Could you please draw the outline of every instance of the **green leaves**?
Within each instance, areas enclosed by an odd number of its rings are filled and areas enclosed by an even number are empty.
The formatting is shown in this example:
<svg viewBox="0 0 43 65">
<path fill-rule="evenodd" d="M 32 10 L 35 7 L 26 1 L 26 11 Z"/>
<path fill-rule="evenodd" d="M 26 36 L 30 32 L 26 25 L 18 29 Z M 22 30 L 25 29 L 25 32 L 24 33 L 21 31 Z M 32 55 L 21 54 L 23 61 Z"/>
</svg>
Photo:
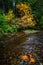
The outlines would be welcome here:
<svg viewBox="0 0 43 65">
<path fill-rule="evenodd" d="M 27 0 L 26 3 L 32 5 L 38 0 Z"/>
<path fill-rule="evenodd" d="M 16 32 L 17 32 L 18 28 L 16 25 L 11 25 L 11 26 L 8 24 L 4 25 L 0 27 L 0 32 L 6 33 L 11 32 L 9 33 Z"/>
<path fill-rule="evenodd" d="M 4 16 L 0 14 L 0 25 L 5 24 L 6 24 L 6 20 L 5 16 Z"/>
<path fill-rule="evenodd" d="M 4 14 L 0 14 L 0 33 L 10 33 L 17 32 L 18 28 L 17 26 L 7 22 L 6 15 Z"/>
<path fill-rule="evenodd" d="M 7 9 L 9 7 L 10 8 L 14 10 L 15 14 L 14 17 L 16 17 L 16 13 L 18 16 L 19 12 L 18 14 L 17 11 L 16 7 L 17 6 L 13 7 L 13 2 L 17 3 L 15 4 L 22 3 L 30 4 L 32 8 L 32 11 L 31 12 L 36 15 L 36 20 L 35 18 L 36 22 L 38 18 L 38 21 L 36 25 L 36 27 L 42 28 L 43 26 L 43 17 L 42 19 L 43 13 L 43 0 L 3 0 L 3 2 L 6 2 L 7 6 L 8 4 Z M 13 24 L 7 22 L 6 17 L 6 15 L 3 15 L 3 13 L 1 9 L 0 11 L 0 32 L 4 33 L 5 32 L 17 32 L 18 28 L 19 27 L 15 25 L 11 25 Z M 5 4 L 3 5 L 6 7 Z M 12 21 L 13 20 L 9 21 L 12 22 Z M 16 9 L 14 9 L 12 8 L 15 8 Z M 6 8 L 4 9 L 6 10 Z M 10 18 L 11 18 L 11 17 L 10 16 Z M 19 20 L 18 21 L 19 23 Z"/>
<path fill-rule="evenodd" d="M 2 10 L 0 8 L 0 14 L 2 14 Z"/>
<path fill-rule="evenodd" d="M 40 28 L 43 28 L 43 16 L 42 16 L 39 23 Z"/>
</svg>

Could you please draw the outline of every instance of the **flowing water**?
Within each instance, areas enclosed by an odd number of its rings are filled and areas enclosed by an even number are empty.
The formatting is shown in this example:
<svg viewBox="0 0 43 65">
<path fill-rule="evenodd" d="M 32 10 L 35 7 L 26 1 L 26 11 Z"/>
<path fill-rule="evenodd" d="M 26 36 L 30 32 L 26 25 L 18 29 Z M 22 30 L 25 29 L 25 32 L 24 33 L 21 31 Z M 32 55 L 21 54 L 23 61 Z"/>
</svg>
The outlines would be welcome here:
<svg viewBox="0 0 43 65">
<path fill-rule="evenodd" d="M 16 35 L 12 34 L 13 35 L 9 34 L 11 35 L 2 35 L 4 36 L 0 38 L 0 64 L 3 65 L 43 65 L 43 32 L 41 32 L 33 34 L 26 34 L 22 32 L 17 33 Z M 30 55 L 32 52 L 32 56 L 35 60 L 36 58 L 36 62 L 33 63 L 28 61 L 29 60 L 23 60 L 22 57 L 26 55 L 27 57 L 29 53 Z"/>
</svg>

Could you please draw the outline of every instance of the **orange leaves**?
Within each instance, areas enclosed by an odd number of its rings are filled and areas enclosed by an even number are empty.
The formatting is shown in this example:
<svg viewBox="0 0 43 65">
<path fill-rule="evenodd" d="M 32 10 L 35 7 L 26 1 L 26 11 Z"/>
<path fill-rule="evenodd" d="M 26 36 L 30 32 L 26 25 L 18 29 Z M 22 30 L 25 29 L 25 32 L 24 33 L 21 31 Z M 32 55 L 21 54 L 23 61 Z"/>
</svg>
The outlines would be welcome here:
<svg viewBox="0 0 43 65">
<path fill-rule="evenodd" d="M 32 57 L 34 55 L 30 54 L 28 55 L 30 56 L 26 55 L 22 56 L 21 60 L 22 59 L 24 62 L 26 60 L 31 63 L 35 63 L 36 61 L 36 59 Z"/>
<path fill-rule="evenodd" d="M 28 60 L 28 56 L 27 55 L 23 55 L 25 56 L 22 56 L 22 60 L 25 60 L 23 61 Z"/>
<path fill-rule="evenodd" d="M 35 63 L 37 61 L 33 58 L 30 58 L 30 63 Z"/>
</svg>

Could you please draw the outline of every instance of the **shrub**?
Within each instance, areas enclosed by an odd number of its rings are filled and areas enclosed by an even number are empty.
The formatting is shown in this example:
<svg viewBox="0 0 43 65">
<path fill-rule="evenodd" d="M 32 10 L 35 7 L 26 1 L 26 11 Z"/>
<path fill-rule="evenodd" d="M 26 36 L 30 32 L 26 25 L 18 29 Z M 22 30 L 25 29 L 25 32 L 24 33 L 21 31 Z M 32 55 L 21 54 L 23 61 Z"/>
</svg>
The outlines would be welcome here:
<svg viewBox="0 0 43 65">
<path fill-rule="evenodd" d="M 10 22 L 13 20 L 14 16 L 13 11 L 10 9 L 6 17 L 6 19 L 9 23 Z"/>
<path fill-rule="evenodd" d="M 7 23 L 6 16 L 1 14 L 0 15 L 0 25 L 5 24 Z"/>
<path fill-rule="evenodd" d="M 18 9 L 19 12 L 18 15 L 20 15 L 20 17 L 19 18 L 21 19 L 20 22 L 18 22 L 19 25 L 23 26 L 23 27 L 34 27 L 36 25 L 36 22 L 34 18 L 34 14 L 31 13 L 32 10 L 31 9 L 30 5 L 24 4 L 22 2 L 21 4 L 17 4 L 16 7 Z M 22 16 L 21 15 L 23 14 L 24 11 L 24 15 Z M 20 13 L 20 14 L 19 14 Z M 15 23 L 16 23 L 16 22 Z"/>
<path fill-rule="evenodd" d="M 8 24 L 1 26 L 0 29 L 0 33 L 10 33 L 17 32 L 18 28 L 16 25 L 11 25 L 11 26 Z"/>
<path fill-rule="evenodd" d="M 11 32 L 9 33 L 16 32 L 17 32 L 18 28 L 16 25 L 12 25 L 10 22 L 10 24 L 8 23 L 10 20 L 9 21 L 6 19 L 7 15 L 3 14 L 4 15 L 0 14 L 0 33 L 6 33 Z M 12 11 L 8 12 L 11 13 L 12 13 Z"/>
<path fill-rule="evenodd" d="M 41 16 L 41 17 L 38 23 L 37 24 L 38 29 L 39 28 L 43 28 L 43 16 Z"/>
</svg>

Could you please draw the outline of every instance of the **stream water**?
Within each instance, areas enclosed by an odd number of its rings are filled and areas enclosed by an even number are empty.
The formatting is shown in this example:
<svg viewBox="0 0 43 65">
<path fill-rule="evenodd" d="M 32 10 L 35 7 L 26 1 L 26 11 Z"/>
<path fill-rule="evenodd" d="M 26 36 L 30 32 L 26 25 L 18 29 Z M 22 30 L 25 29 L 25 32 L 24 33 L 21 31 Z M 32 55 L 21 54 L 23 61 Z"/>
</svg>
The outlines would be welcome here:
<svg viewBox="0 0 43 65">
<path fill-rule="evenodd" d="M 4 36 L 0 38 L 0 65 L 43 65 L 43 32 L 41 32 L 33 34 L 28 34 L 21 32 L 17 33 L 16 35 L 12 34 L 13 35 L 9 34 L 11 35 L 2 35 Z M 31 63 L 27 60 L 20 59 L 22 58 L 22 57 L 26 55 L 27 56 L 29 54 L 31 54 L 31 52 L 34 59 L 35 57 L 36 61 L 35 63 Z"/>
</svg>

